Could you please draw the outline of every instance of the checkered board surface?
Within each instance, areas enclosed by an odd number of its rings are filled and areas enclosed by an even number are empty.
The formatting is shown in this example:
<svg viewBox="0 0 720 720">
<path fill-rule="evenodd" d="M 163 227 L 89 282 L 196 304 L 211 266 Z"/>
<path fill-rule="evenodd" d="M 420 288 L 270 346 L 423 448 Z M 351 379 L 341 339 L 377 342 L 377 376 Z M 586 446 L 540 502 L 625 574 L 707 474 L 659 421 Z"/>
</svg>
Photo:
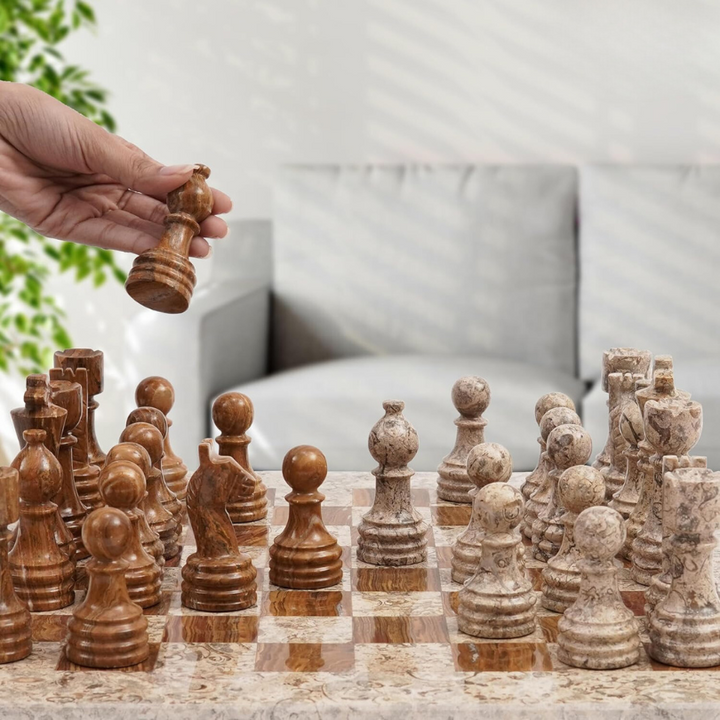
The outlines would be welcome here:
<svg viewBox="0 0 720 720">
<path fill-rule="evenodd" d="M 182 555 L 166 568 L 162 603 L 146 611 L 152 652 L 145 664 L 121 671 L 156 673 L 177 653 L 220 652 L 220 660 L 239 673 L 345 673 L 357 671 L 407 672 L 415 667 L 432 667 L 436 673 L 569 670 L 556 658 L 557 614 L 539 608 L 536 631 L 528 637 L 505 641 L 481 640 L 458 631 L 456 614 L 459 585 L 451 580 L 451 546 L 469 521 L 470 507 L 437 501 L 434 473 L 417 474 L 413 482 L 414 505 L 429 525 L 427 562 L 404 568 L 375 567 L 356 560 L 357 526 L 374 499 L 373 478 L 369 473 L 331 473 L 321 489 L 327 497 L 323 505 L 324 522 L 343 548 L 343 583 L 320 591 L 292 591 L 270 585 L 268 574 L 268 547 L 284 525 L 289 511 L 284 496 L 288 489 L 278 473 L 263 473 L 268 489 L 268 519 L 236 527 L 239 544 L 257 567 L 258 605 L 236 613 L 202 613 L 183 608 L 180 602 L 180 567 L 195 548 L 191 530 L 186 527 Z M 5 669 L 20 671 L 24 662 L 55 671 L 88 672 L 66 661 L 61 648 L 72 607 L 58 611 L 33 614 L 34 655 Z M 638 615 L 643 615 L 643 588 L 633 583 L 626 568 L 620 568 L 620 586 L 625 603 Z M 537 591 L 540 587 L 542 565 L 529 558 L 526 564 Z M 636 670 L 673 670 L 644 656 Z M 519 485 L 522 478 L 515 476 L 512 483 Z"/>
</svg>

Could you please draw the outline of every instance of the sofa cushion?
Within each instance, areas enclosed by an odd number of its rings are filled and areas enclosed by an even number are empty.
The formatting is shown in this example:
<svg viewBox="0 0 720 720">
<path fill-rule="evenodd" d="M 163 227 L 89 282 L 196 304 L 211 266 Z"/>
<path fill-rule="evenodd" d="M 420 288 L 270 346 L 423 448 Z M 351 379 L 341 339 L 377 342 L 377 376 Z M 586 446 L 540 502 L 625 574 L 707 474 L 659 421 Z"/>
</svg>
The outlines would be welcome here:
<svg viewBox="0 0 720 720">
<path fill-rule="evenodd" d="M 330 468 L 336 470 L 371 470 L 375 465 L 367 448 L 368 435 L 375 422 L 383 415 L 382 402 L 389 399 L 404 399 L 406 417 L 419 432 L 420 450 L 411 466 L 418 471 L 433 471 L 453 447 L 456 429 L 453 421 L 458 415 L 450 399 L 452 385 L 460 376 L 476 374 L 486 378 L 491 390 L 491 403 L 485 415 L 488 421 L 485 434 L 486 440 L 500 442 L 512 452 L 515 470 L 531 470 L 538 457 L 537 428 L 534 418 L 534 406 L 538 396 L 551 391 L 564 391 L 579 403 L 583 386 L 579 381 L 566 374 L 523 364 L 470 356 L 382 356 L 338 360 L 284 372 L 235 388 L 251 397 L 255 408 L 255 421 L 249 433 L 252 438 L 250 449 L 251 462 L 257 469 L 278 469 L 286 451 L 297 444 L 313 444 L 327 455 Z"/>
<path fill-rule="evenodd" d="M 602 351 L 612 346 L 632 346 L 674 356 L 677 364 L 699 358 L 720 357 L 720 287 L 717 271 L 720 261 L 720 167 L 603 167 L 582 168 L 580 186 L 580 323 L 581 375 L 587 379 L 599 378 Z"/>
<path fill-rule="evenodd" d="M 276 370 L 327 359 L 372 354 L 424 353 L 473 354 L 519 361 L 572 373 L 576 363 L 576 255 L 574 229 L 576 169 L 558 166 L 362 167 L 290 167 L 281 172 L 275 195 L 273 363 Z"/>
</svg>

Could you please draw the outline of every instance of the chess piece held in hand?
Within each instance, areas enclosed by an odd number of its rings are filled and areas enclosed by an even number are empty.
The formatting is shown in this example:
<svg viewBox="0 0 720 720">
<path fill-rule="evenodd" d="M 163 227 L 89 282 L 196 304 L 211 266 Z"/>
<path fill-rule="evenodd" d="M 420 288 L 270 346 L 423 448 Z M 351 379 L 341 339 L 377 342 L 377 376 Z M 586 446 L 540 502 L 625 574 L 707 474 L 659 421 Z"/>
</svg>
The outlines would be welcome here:
<svg viewBox="0 0 720 720">
<path fill-rule="evenodd" d="M 306 445 L 293 448 L 285 456 L 282 468 L 283 477 L 293 491 L 285 496 L 289 506 L 289 516 L 285 528 L 275 539 L 270 549 L 269 577 L 272 584 L 282 587 L 307 590 L 324 588 L 336 585 L 342 581 L 341 550 L 336 540 L 327 530 L 322 518 L 322 501 L 326 498 L 318 489 L 327 476 L 327 463 L 324 455 L 316 448 Z"/>
<path fill-rule="evenodd" d="M 200 224 L 211 214 L 213 207 L 213 195 L 205 180 L 210 176 L 210 169 L 203 165 L 197 165 L 191 178 L 182 186 L 168 194 L 167 203 L 169 214 L 165 220 L 165 229 L 158 245 L 138 256 L 135 260 L 126 282 L 126 289 L 129 295 L 140 304 L 153 310 L 166 313 L 183 313 L 189 306 L 196 281 L 195 269 L 188 259 L 192 238 L 200 234 Z"/>
<path fill-rule="evenodd" d="M 247 555 L 239 550 L 237 538 L 226 508 L 228 502 L 239 496 L 252 494 L 256 481 L 230 457 L 219 456 L 212 452 L 212 440 L 208 439 L 199 445 L 199 468 L 191 477 L 186 498 L 189 518 L 197 546 L 196 552 L 190 555 L 182 571 L 182 605 L 195 610 L 217 612 L 237 611 L 253 606 L 256 602 L 256 571 Z"/>
<path fill-rule="evenodd" d="M 509 451 L 498 443 L 483 443 L 473 448 L 467 457 L 467 474 L 475 486 L 469 493 L 473 501 L 470 521 L 467 528 L 457 539 L 452 548 L 451 572 L 452 580 L 461 584 L 474 575 L 482 554 L 482 542 L 485 532 L 480 521 L 480 513 L 476 500 L 478 491 L 483 487 L 494 482 L 507 482 L 512 475 L 512 461 Z"/>
<path fill-rule="evenodd" d="M 130 600 L 124 575 L 128 564 L 123 558 L 131 542 L 132 529 L 130 520 L 124 512 L 116 508 L 104 507 L 92 512 L 85 521 L 82 532 L 83 542 L 92 556 L 87 565 L 89 581 L 87 593 L 81 604 L 75 609 L 68 625 L 68 634 L 65 652 L 67 659 L 78 665 L 97 668 L 120 668 L 139 664 L 149 657 L 147 621 L 140 606 Z"/>
<path fill-rule="evenodd" d="M 482 554 L 476 571 L 459 592 L 458 619 L 458 628 L 463 632 L 473 636 L 485 638 L 514 638 L 531 634 L 535 628 L 536 600 L 531 583 L 526 576 L 524 566 L 519 562 L 518 547 L 522 541 L 516 529 L 522 519 L 523 501 L 520 491 L 505 483 L 492 483 L 480 489 L 475 497 L 481 525 L 485 532 L 482 547 Z"/>
<path fill-rule="evenodd" d="M 587 508 L 578 517 L 574 527 L 575 543 L 581 554 L 578 564 L 581 574 L 579 593 L 575 603 L 565 611 L 558 624 L 558 658 L 562 662 L 575 667 L 590 669 L 616 669 L 635 664 L 640 659 L 640 641 L 637 622 L 632 612 L 624 604 L 618 588 L 617 570 L 612 561 L 625 540 L 625 530 L 622 516 L 611 508 L 600 506 Z"/>
<path fill-rule="evenodd" d="M 438 469 L 437 496 L 446 501 L 468 504 L 472 502 L 469 492 L 474 489 L 474 484 L 467 476 L 467 457 L 472 448 L 484 442 L 484 431 L 487 421 L 482 416 L 489 404 L 491 395 L 489 386 L 482 377 L 468 376 L 459 379 L 453 386 L 451 396 L 453 404 L 460 415 L 454 422 L 457 427 L 456 441 L 453 449 L 443 460 Z"/>
</svg>

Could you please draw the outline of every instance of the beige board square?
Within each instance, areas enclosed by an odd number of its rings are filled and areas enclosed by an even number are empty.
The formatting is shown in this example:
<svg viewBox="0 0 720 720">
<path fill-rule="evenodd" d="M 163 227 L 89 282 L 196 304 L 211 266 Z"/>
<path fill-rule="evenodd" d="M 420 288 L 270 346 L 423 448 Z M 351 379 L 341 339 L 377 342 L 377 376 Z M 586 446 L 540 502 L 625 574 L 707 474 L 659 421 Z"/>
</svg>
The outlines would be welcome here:
<svg viewBox="0 0 720 720">
<path fill-rule="evenodd" d="M 440 616 L 444 615 L 441 592 L 354 592 L 353 597 L 353 615 L 358 617 L 369 616 L 428 616 L 435 615 Z"/>
<path fill-rule="evenodd" d="M 452 547 L 455 543 L 458 537 L 467 528 L 459 526 L 433 526 L 432 530 L 435 541 L 435 545 L 438 547 Z"/>
<path fill-rule="evenodd" d="M 355 668 L 373 677 L 387 674 L 398 675 L 412 674 L 417 679 L 437 680 L 439 676 L 451 675 L 455 672 L 450 644 L 384 644 L 380 643 L 368 644 L 357 643 L 355 647 Z"/>
<path fill-rule="evenodd" d="M 347 616 L 333 617 L 304 617 L 300 620 L 296 617 L 279 617 L 262 615 L 260 618 L 258 634 L 258 643 L 351 643 L 353 634 L 352 617 Z"/>
<path fill-rule="evenodd" d="M 207 684 L 209 678 L 220 675 L 231 677 L 254 672 L 257 643 L 203 643 L 165 642 L 161 644 L 155 674 L 161 673 L 175 679 L 186 678 L 183 689 L 189 694 L 197 690 L 202 683 Z M 179 697 L 173 696 L 174 701 Z"/>
</svg>

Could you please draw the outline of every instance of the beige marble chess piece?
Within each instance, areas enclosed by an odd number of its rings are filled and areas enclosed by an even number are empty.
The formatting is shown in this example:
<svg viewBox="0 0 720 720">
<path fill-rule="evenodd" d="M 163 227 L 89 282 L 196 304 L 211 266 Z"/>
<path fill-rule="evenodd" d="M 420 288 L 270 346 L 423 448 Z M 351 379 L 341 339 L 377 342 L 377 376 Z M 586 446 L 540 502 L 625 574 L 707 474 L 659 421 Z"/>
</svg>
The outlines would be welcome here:
<svg viewBox="0 0 720 720">
<path fill-rule="evenodd" d="M 601 505 L 605 498 L 605 483 L 601 472 L 589 466 L 578 465 L 569 468 L 562 473 L 558 482 L 557 491 L 561 504 L 565 511 L 560 520 L 564 528 L 562 544 L 557 554 L 549 560 L 542 572 L 541 605 L 551 611 L 562 613 L 576 601 L 579 591 L 581 574 L 577 563 L 581 556 L 574 539 L 574 528 L 578 515 L 589 507 Z"/>
<path fill-rule="evenodd" d="M 476 572 L 482 553 L 482 541 L 485 533 L 480 521 L 480 515 L 476 500 L 478 492 L 482 487 L 494 482 L 506 483 L 512 475 L 512 461 L 509 451 L 498 443 L 483 443 L 473 448 L 467 458 L 467 472 L 475 487 L 470 491 L 473 502 L 471 517 L 467 528 L 457 539 L 452 549 L 451 572 L 452 580 L 461 584 L 468 580 Z"/>
<path fill-rule="evenodd" d="M 547 453 L 552 469 L 549 473 L 550 490 L 547 503 L 533 524 L 532 543 L 532 557 L 542 562 L 546 562 L 558 552 L 562 543 L 563 527 L 559 520 L 563 512 L 557 493 L 557 482 L 564 471 L 573 466 L 586 464 L 592 454 L 592 441 L 588 432 L 578 424 L 556 426 L 547 439 Z"/>
<path fill-rule="evenodd" d="M 454 422 L 457 427 L 456 443 L 452 450 L 443 460 L 438 469 L 437 496 L 445 501 L 468 504 L 472 502 L 470 494 L 475 487 L 467 472 L 467 459 L 472 448 L 484 442 L 484 431 L 487 421 L 482 416 L 490 402 L 490 389 L 485 379 L 475 376 L 467 376 L 459 379 L 453 386 L 451 396 L 453 404 L 460 415 Z"/>
<path fill-rule="evenodd" d="M 658 603 L 649 619 L 650 656 L 663 663 L 683 667 L 708 667 L 720 665 L 720 600 L 713 571 L 712 555 L 716 542 L 714 534 L 720 523 L 720 473 L 698 468 L 684 468 L 665 473 L 664 484 L 665 527 L 669 536 L 666 542 L 666 549 L 673 569 L 671 586 L 667 594 Z"/>
<path fill-rule="evenodd" d="M 614 494 L 608 506 L 620 513 L 626 521 L 626 532 L 627 528 L 627 523 L 639 499 L 643 475 L 638 464 L 640 457 L 639 444 L 644 438 L 644 425 L 642 415 L 634 397 L 624 405 L 619 419 L 619 430 L 627 443 L 624 453 L 626 464 L 625 480 L 621 489 Z"/>
<path fill-rule="evenodd" d="M 612 560 L 624 542 L 625 530 L 622 516 L 611 508 L 600 506 L 587 508 L 578 516 L 574 529 L 576 545 L 583 558 L 577 563 L 581 573 L 579 594 L 573 605 L 567 609 L 558 623 L 558 657 L 561 662 L 578 668 L 595 669 L 618 669 L 637 663 L 640 657 L 640 641 L 637 621 L 632 612 L 624 605 L 617 585 L 617 570 Z"/>
<path fill-rule="evenodd" d="M 459 593 L 458 618 L 458 629 L 469 635 L 485 638 L 512 638 L 525 636 L 535 631 L 536 599 L 523 565 L 519 562 L 518 547 L 522 543 L 520 535 L 516 530 L 521 521 L 523 513 L 523 500 L 520 491 L 505 483 L 491 483 L 478 491 L 475 499 L 481 526 L 485 532 L 482 547 L 482 553 L 476 573 L 467 581 Z"/>
<path fill-rule="evenodd" d="M 523 522 L 521 527 L 523 535 L 529 539 L 532 539 L 532 525 L 548 503 L 552 489 L 552 481 L 549 474 L 554 468 L 547 454 L 547 440 L 549 435 L 556 427 L 566 424 L 574 424 L 581 425 L 581 419 L 573 409 L 562 406 L 551 409 L 544 414 L 540 423 L 541 439 L 545 446 L 545 450 L 543 454 L 542 469 L 537 478 L 537 487 L 526 502 Z"/>
<path fill-rule="evenodd" d="M 412 504 L 410 480 L 414 473 L 407 465 L 415 456 L 419 446 L 417 433 L 403 415 L 404 403 L 400 401 L 388 401 L 382 404 L 386 415 L 374 425 L 370 433 L 368 443 L 369 451 L 379 466 L 372 471 L 376 479 L 375 499 L 372 508 L 363 517 L 358 527 L 359 536 L 357 554 L 358 561 L 375 565 L 404 566 L 424 562 L 427 557 L 427 525 Z"/>
<path fill-rule="evenodd" d="M 547 472 L 546 463 L 546 440 L 540 435 L 537 439 L 540 449 L 538 461 L 534 470 L 527 475 L 520 489 L 526 503 L 541 483 Z M 575 411 L 575 405 L 571 398 L 561 392 L 554 392 L 543 395 L 539 398 L 535 406 L 535 420 L 539 428 L 544 415 L 553 408 L 562 407 Z"/>
</svg>

